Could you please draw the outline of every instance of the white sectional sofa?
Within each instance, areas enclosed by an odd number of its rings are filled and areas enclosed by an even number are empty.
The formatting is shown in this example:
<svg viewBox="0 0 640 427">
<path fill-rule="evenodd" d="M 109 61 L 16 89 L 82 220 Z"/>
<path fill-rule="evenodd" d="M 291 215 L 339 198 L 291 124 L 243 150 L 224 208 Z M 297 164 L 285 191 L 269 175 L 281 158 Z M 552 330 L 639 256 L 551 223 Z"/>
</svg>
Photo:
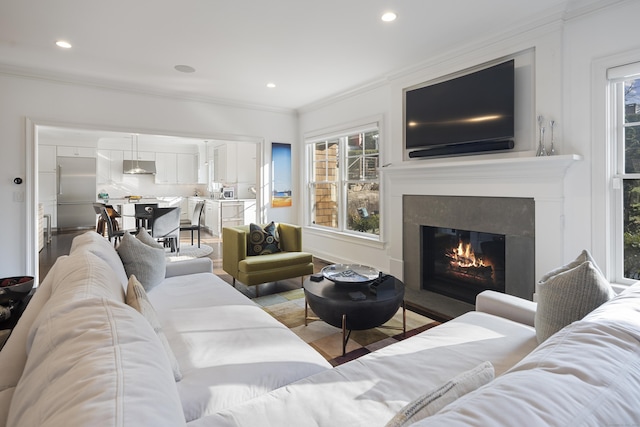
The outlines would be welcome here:
<svg viewBox="0 0 640 427">
<path fill-rule="evenodd" d="M 93 232 L 75 239 L 69 256 L 61 258 L 43 281 L 0 354 L 0 425 L 17 426 L 291 426 L 497 426 L 640 425 L 640 412 L 635 395 L 640 391 L 640 285 L 636 285 L 610 300 L 605 288 L 599 298 L 609 300 L 584 317 L 580 310 L 574 311 L 581 318 L 548 337 L 536 336 L 536 323 L 544 322 L 535 303 L 491 291 L 478 295 L 476 310 L 412 337 L 335 368 L 281 324 L 212 273 L 209 259 L 167 265 L 166 278 L 147 293 L 161 327 L 154 329 L 151 322 L 125 303 L 127 283 L 131 282 L 112 246 Z M 572 311 L 581 305 L 587 292 L 574 290 L 566 304 Z M 567 283 L 561 270 L 545 285 L 581 284 L 583 275 Z M 590 263 L 579 260 L 580 271 L 600 277 Z M 180 381 L 171 366 L 172 356 L 178 363 Z M 162 336 L 166 337 L 170 350 L 163 348 Z M 419 407 L 418 420 L 409 418 Z"/>
<path fill-rule="evenodd" d="M 166 264 L 166 279 L 147 293 L 178 364 L 182 379 L 176 382 L 172 373 L 170 361 L 156 332 L 142 315 L 124 303 L 128 278 L 120 258 L 110 243 L 96 233 L 89 232 L 74 239 L 70 254 L 58 260 L 36 292 L 0 354 L 0 425 L 18 426 L 175 426 L 229 408 L 304 377 L 329 369 L 331 365 L 312 348 L 259 307 L 212 273 L 211 259 L 200 259 Z"/>
</svg>

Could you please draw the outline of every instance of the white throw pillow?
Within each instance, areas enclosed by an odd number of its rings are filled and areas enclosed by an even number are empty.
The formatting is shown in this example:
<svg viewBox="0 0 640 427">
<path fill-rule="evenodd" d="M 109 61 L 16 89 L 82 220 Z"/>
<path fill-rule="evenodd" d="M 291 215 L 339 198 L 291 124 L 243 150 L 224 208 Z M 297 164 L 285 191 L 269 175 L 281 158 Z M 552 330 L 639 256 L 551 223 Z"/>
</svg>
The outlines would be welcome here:
<svg viewBox="0 0 640 427">
<path fill-rule="evenodd" d="M 538 342 L 541 343 L 561 329 L 570 324 L 581 319 L 590 312 L 615 296 L 614 290 L 595 265 L 590 261 L 585 261 L 577 266 L 550 277 L 545 282 L 539 282 L 537 291 L 538 301 L 534 323 Z"/>
<path fill-rule="evenodd" d="M 149 300 L 147 296 L 144 288 L 133 274 L 129 279 L 126 297 L 126 303 L 130 306 L 134 308 L 144 316 L 157 334 L 164 348 L 172 368 L 175 380 L 180 381 L 182 376 L 179 365 L 173 352 L 163 331 L 155 310 Z"/>
<path fill-rule="evenodd" d="M 117 248 L 117 252 L 122 260 L 125 270 L 128 276 L 135 275 L 147 291 L 156 286 L 164 280 L 166 271 L 166 259 L 164 249 L 146 244 L 141 240 L 134 237 L 129 233 L 125 233 L 120 244 Z"/>
<path fill-rule="evenodd" d="M 408 426 L 420 420 L 435 414 L 447 405 L 462 396 L 488 383 L 494 379 L 495 373 L 493 365 L 487 361 L 470 370 L 462 373 L 456 376 L 441 386 L 419 397 L 405 406 L 398 414 L 386 424 L 386 427 L 401 427 Z"/>
</svg>

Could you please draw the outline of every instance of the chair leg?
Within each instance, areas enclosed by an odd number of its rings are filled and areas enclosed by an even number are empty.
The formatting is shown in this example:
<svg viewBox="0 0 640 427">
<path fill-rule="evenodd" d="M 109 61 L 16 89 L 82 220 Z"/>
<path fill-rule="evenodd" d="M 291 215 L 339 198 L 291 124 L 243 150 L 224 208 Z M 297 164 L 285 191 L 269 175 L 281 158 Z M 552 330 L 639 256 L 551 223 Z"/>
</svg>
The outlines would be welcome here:
<svg viewBox="0 0 640 427">
<path fill-rule="evenodd" d="M 201 246 L 201 240 L 200 229 L 199 227 L 197 231 L 198 243 L 198 248 L 202 247 Z"/>
<path fill-rule="evenodd" d="M 194 241 L 194 230 L 192 230 L 194 229 L 190 230 L 191 236 L 191 244 L 193 247 Z"/>
<path fill-rule="evenodd" d="M 236 281 L 235 277 L 233 278 L 232 279 L 232 285 L 235 289 L 235 285 Z"/>
</svg>

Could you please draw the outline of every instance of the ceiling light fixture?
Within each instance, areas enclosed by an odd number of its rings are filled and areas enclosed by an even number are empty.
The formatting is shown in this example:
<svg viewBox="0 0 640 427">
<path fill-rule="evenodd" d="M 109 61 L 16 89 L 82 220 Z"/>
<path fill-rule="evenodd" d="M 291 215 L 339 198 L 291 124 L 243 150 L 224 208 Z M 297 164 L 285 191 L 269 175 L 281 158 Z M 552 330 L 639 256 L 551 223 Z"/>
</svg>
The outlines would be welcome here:
<svg viewBox="0 0 640 427">
<path fill-rule="evenodd" d="M 393 12 L 387 12 L 383 14 L 381 18 L 383 22 L 389 22 L 394 21 L 397 17 L 397 15 Z"/>
<path fill-rule="evenodd" d="M 266 87 L 269 88 L 274 88 L 276 87 L 275 83 L 269 82 L 271 83 L 267 83 Z"/>
<path fill-rule="evenodd" d="M 69 49 L 73 46 L 68 42 L 63 40 L 59 40 L 55 43 L 58 47 L 66 49 Z"/>
<path fill-rule="evenodd" d="M 180 72 L 187 73 L 191 73 L 195 72 L 195 68 L 192 67 L 187 65 L 177 65 L 173 68 L 176 70 Z"/>
</svg>

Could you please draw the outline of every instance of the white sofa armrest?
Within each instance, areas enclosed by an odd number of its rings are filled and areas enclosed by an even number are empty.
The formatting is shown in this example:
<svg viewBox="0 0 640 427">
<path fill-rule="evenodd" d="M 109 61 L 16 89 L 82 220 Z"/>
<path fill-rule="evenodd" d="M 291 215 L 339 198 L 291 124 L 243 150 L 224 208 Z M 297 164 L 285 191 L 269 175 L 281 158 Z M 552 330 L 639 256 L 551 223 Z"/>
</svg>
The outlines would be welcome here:
<svg viewBox="0 0 640 427">
<path fill-rule="evenodd" d="M 213 264 L 210 258 L 202 257 L 204 258 L 199 258 L 168 263 L 167 262 L 165 278 L 190 274 L 201 273 L 212 273 L 213 269 Z"/>
<path fill-rule="evenodd" d="M 476 296 L 476 311 L 488 313 L 521 323 L 534 327 L 534 322 L 537 303 L 518 297 L 494 291 L 484 291 Z"/>
</svg>

